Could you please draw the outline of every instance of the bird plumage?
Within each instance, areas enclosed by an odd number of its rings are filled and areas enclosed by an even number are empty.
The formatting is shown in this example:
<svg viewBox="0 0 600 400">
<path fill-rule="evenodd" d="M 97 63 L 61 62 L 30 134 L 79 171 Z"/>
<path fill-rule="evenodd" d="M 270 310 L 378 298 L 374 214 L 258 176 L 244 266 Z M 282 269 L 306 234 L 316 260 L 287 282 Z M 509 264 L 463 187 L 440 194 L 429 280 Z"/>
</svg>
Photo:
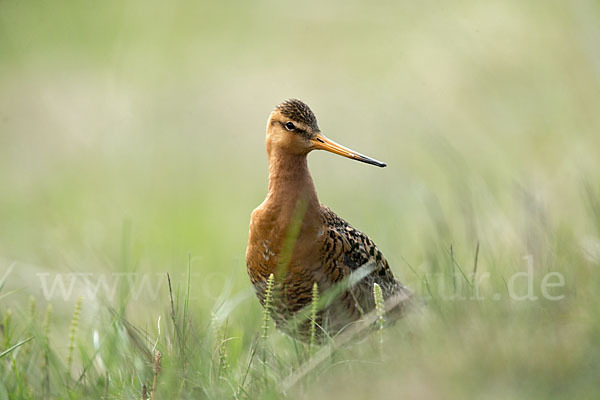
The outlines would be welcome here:
<svg viewBox="0 0 600 400">
<path fill-rule="evenodd" d="M 304 103 L 296 99 L 291 99 L 283 102 L 275 108 L 285 117 L 293 121 L 301 122 L 309 126 L 315 131 L 320 131 L 318 125 L 316 117 L 310 108 Z"/>
<path fill-rule="evenodd" d="M 265 201 L 252 213 L 248 246 L 246 256 L 247 270 L 260 302 L 264 305 L 267 280 L 272 272 L 275 276 L 271 314 L 280 329 L 300 339 L 307 339 L 309 322 L 291 323 L 300 311 L 311 304 L 313 285 L 317 283 L 320 294 L 339 287 L 355 274 L 369 268 L 364 277 L 352 285 L 344 287 L 325 308 L 318 313 L 317 322 L 323 335 L 334 335 L 375 308 L 372 284 L 377 283 L 382 289 L 384 299 L 398 298 L 397 306 L 392 307 L 388 315 L 394 319 L 403 314 L 412 292 L 395 278 L 385 257 L 369 237 L 356 229 L 319 202 L 307 164 L 306 156 L 310 151 L 320 148 L 383 167 L 384 164 L 338 145 L 321 135 L 316 119 L 308 106 L 296 99 L 279 104 L 271 114 L 267 127 L 267 152 L 269 156 L 269 189 Z M 326 146 L 339 146 L 342 150 L 327 148 Z M 289 129 L 289 124 L 293 124 L 294 129 Z"/>
</svg>

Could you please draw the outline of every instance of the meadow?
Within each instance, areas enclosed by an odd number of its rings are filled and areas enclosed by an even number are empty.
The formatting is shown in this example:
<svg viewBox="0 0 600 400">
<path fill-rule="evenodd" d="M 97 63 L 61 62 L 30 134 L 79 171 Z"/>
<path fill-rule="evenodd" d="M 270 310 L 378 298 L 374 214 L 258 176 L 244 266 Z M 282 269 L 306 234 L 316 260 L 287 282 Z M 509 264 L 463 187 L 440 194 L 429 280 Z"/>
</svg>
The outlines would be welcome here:
<svg viewBox="0 0 600 400">
<path fill-rule="evenodd" d="M 0 399 L 143 399 L 191 399 L 440 398 L 531 399 L 598 398 L 600 391 L 600 4 L 591 0 L 531 2 L 516 1 L 402 2 L 227 2 L 159 1 L 51 2 L 0 1 Z M 396 276 L 428 301 L 426 306 L 385 329 L 355 340 L 310 347 L 276 331 L 256 299 L 246 274 L 245 255 L 250 213 L 266 196 L 268 166 L 264 146 L 265 123 L 274 105 L 293 96 L 311 105 L 325 136 L 389 164 L 384 170 L 322 152 L 309 155 L 309 163 L 321 201 L 372 238 L 385 254 Z"/>
</svg>

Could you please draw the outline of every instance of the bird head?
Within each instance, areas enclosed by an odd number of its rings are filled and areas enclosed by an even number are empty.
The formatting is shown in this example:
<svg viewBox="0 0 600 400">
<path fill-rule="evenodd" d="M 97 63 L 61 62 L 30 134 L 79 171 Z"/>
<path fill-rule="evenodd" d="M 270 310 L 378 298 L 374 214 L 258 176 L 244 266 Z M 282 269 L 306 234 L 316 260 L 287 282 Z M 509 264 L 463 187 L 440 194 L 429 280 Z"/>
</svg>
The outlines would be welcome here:
<svg viewBox="0 0 600 400">
<path fill-rule="evenodd" d="M 290 98 L 277 106 L 270 115 L 267 126 L 267 151 L 276 148 L 297 155 L 305 155 L 314 150 L 325 150 L 352 159 L 385 168 L 386 164 L 366 156 L 339 144 L 329 139 L 322 134 L 318 126 L 316 117 L 310 108 L 300 100 Z"/>
</svg>

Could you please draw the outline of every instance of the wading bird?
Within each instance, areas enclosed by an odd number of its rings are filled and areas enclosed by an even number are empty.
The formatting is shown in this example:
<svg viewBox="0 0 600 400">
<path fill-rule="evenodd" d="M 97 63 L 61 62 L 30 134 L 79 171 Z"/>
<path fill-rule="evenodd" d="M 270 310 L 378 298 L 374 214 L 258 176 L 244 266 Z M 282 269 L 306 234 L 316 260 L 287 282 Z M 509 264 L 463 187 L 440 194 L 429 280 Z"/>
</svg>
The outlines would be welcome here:
<svg viewBox="0 0 600 400">
<path fill-rule="evenodd" d="M 309 321 L 290 323 L 301 309 L 310 308 L 315 282 L 320 294 L 344 285 L 323 307 L 316 316 L 320 338 L 334 335 L 375 308 L 373 288 L 375 282 L 381 287 L 389 318 L 397 318 L 403 314 L 412 297 L 412 292 L 395 278 L 384 256 L 369 237 L 354 228 L 319 201 L 307 164 L 307 154 L 313 150 L 324 150 L 359 161 L 381 167 L 386 164 L 351 150 L 328 139 L 320 132 L 315 115 L 305 103 L 292 99 L 279 104 L 269 116 L 266 132 L 266 147 L 269 163 L 269 180 L 267 198 L 252 212 L 246 256 L 247 271 L 260 301 L 264 307 L 269 275 L 275 274 L 269 311 L 279 329 L 301 340 L 308 340 Z"/>
</svg>

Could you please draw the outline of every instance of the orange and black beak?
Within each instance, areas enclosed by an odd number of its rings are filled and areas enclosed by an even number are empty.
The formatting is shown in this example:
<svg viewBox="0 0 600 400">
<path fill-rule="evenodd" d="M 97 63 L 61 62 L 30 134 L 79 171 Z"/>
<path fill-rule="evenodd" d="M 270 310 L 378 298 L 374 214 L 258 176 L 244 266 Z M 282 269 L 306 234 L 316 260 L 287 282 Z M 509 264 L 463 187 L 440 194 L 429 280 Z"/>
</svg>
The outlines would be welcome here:
<svg viewBox="0 0 600 400">
<path fill-rule="evenodd" d="M 343 146 L 327 138 L 319 132 L 315 137 L 311 139 L 315 149 L 325 150 L 345 157 L 380 167 L 385 167 L 386 164 L 377 160 L 371 158 Z"/>
</svg>

